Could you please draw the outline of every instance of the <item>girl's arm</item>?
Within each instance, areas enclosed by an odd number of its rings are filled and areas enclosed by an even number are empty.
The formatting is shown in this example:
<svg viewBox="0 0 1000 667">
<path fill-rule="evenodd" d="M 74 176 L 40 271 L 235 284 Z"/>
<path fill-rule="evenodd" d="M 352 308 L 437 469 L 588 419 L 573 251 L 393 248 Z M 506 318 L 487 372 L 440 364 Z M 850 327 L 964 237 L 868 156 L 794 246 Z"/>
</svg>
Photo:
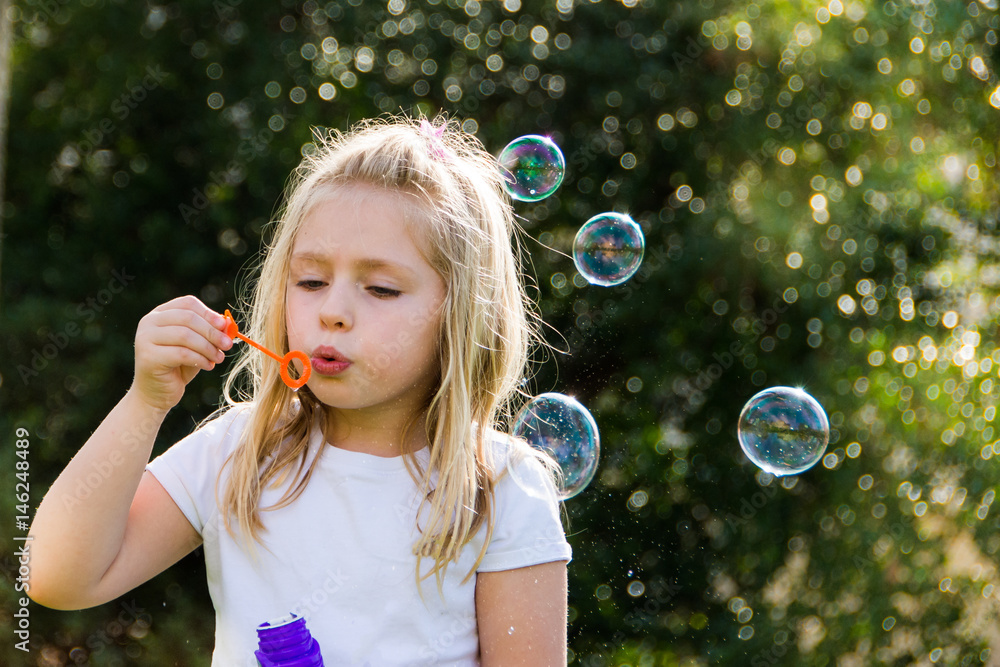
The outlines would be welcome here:
<svg viewBox="0 0 1000 667">
<path fill-rule="evenodd" d="M 482 667 L 505 666 L 562 667 L 567 663 L 567 568 L 564 560 L 517 569 L 476 574 L 476 609 Z"/>
<path fill-rule="evenodd" d="M 60 474 L 38 507 L 30 530 L 29 597 L 40 604 L 59 609 L 82 609 L 109 601 L 144 582 L 195 548 L 201 538 L 152 475 L 143 475 L 157 433 L 167 412 L 179 401 L 187 384 L 202 369 L 211 370 L 232 344 L 224 334 L 225 319 L 191 296 L 178 298 L 153 310 L 140 321 L 136 336 L 135 377 L 131 388 Z"/>
</svg>

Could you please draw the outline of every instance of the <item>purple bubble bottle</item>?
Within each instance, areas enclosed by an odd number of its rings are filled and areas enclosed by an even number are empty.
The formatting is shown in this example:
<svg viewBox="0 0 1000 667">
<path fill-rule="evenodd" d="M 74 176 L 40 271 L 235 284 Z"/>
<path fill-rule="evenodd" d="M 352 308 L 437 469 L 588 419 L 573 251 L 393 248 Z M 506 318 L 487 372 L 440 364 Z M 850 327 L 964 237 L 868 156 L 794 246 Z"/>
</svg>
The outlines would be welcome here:
<svg viewBox="0 0 1000 667">
<path fill-rule="evenodd" d="M 289 616 L 263 623 L 257 629 L 259 648 L 255 653 L 260 667 L 324 667 L 319 644 L 311 635 L 306 626 L 304 618 L 293 613 Z"/>
</svg>

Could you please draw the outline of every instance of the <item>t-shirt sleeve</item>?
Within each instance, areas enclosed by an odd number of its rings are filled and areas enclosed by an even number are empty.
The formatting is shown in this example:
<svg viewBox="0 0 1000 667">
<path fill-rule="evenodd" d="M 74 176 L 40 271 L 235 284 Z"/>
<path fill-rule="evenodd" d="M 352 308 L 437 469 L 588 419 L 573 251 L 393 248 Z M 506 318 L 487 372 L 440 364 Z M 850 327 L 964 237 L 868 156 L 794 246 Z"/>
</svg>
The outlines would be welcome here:
<svg viewBox="0 0 1000 667">
<path fill-rule="evenodd" d="M 165 452 L 147 464 L 146 468 L 165 489 L 194 528 L 201 536 L 208 521 L 218 510 L 216 495 L 216 481 L 229 453 L 237 446 L 248 416 L 248 410 L 235 406 L 177 442 Z"/>
<path fill-rule="evenodd" d="M 478 569 L 479 573 L 513 569 L 555 561 L 571 561 L 572 552 L 560 519 L 559 504 L 554 483 L 541 464 L 535 458 L 527 457 L 512 466 L 495 486 L 495 505 L 496 515 L 492 539 Z"/>
</svg>

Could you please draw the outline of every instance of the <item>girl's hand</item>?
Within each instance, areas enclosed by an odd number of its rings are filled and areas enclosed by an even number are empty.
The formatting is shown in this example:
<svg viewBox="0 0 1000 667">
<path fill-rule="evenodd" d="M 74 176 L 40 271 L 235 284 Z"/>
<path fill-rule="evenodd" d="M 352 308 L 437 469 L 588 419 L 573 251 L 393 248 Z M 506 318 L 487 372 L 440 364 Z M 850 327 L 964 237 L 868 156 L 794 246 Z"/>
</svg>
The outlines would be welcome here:
<svg viewBox="0 0 1000 667">
<path fill-rule="evenodd" d="M 213 311 L 195 297 L 189 295 L 172 300 L 157 307 L 141 319 L 137 328 L 135 344 L 135 376 L 130 390 L 151 406 L 167 412 L 179 402 L 187 385 L 201 369 L 211 370 L 225 358 L 224 350 L 230 349 L 234 343 L 225 334 L 225 318 Z"/>
</svg>

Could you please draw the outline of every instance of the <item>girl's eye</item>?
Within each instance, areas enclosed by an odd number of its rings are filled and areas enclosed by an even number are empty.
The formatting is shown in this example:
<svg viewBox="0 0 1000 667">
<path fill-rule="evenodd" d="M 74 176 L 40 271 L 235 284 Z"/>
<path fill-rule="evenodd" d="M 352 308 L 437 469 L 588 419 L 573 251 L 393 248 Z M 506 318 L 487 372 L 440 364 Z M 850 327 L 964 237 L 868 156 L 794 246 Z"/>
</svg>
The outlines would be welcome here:
<svg viewBox="0 0 1000 667">
<path fill-rule="evenodd" d="M 296 283 L 297 286 L 309 291 L 313 291 L 322 287 L 324 283 L 318 280 L 301 280 Z"/>
<path fill-rule="evenodd" d="M 385 299 L 394 298 L 400 296 L 401 291 L 379 286 L 369 286 L 368 291 L 378 298 Z"/>
</svg>

